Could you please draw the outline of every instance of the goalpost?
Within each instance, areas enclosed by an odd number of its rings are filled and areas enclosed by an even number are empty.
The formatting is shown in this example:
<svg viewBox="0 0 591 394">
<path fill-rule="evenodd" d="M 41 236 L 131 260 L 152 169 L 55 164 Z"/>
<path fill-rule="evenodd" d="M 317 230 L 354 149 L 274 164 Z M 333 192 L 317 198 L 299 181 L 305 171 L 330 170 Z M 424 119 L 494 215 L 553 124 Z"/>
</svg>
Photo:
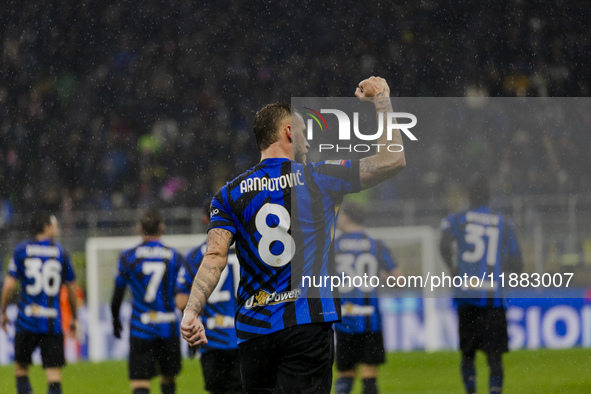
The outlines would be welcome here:
<svg viewBox="0 0 591 394">
<path fill-rule="evenodd" d="M 104 332 L 110 328 L 101 323 L 101 311 L 105 314 L 110 314 L 108 307 L 113 291 L 115 275 L 117 271 L 117 264 L 120 252 L 138 245 L 142 242 L 140 236 L 128 236 L 124 237 L 102 237 L 88 238 L 86 242 L 87 303 L 88 307 L 88 340 L 89 360 L 94 361 L 100 361 L 107 358 L 107 337 Z M 198 234 L 196 235 L 166 235 L 162 237 L 162 242 L 167 246 L 172 247 L 185 254 L 191 249 L 201 244 L 206 238 L 206 234 Z M 106 319 L 110 323 L 111 319 Z"/>
<path fill-rule="evenodd" d="M 86 243 L 88 320 L 89 360 L 100 361 L 109 357 L 108 348 L 126 346 L 120 342 L 114 343 L 111 337 L 110 314 L 109 304 L 113 290 L 118 258 L 121 251 L 138 245 L 142 240 L 138 236 L 110 237 L 89 238 Z M 404 275 L 419 275 L 426 276 L 427 272 L 440 273 L 443 268 L 439 255 L 437 246 L 439 234 L 438 230 L 428 226 L 407 226 L 403 227 L 392 227 L 370 228 L 366 230 L 369 235 L 384 242 L 392 252 Z M 425 350 L 434 351 L 443 348 L 442 334 L 437 303 L 437 299 L 427 297 L 427 291 L 423 289 L 423 310 L 425 345 Z M 201 244 L 206 238 L 205 234 L 173 235 L 163 236 L 162 241 L 165 245 L 172 247 L 183 253 Z"/>
</svg>

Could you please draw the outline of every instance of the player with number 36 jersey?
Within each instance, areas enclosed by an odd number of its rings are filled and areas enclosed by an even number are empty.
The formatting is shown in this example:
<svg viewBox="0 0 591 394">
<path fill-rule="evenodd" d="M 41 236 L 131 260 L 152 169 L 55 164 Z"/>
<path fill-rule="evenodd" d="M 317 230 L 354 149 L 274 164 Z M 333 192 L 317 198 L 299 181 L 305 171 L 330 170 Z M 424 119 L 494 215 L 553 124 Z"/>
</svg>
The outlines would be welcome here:
<svg viewBox="0 0 591 394">
<path fill-rule="evenodd" d="M 19 306 L 19 312 L 16 327 L 18 331 L 27 331 L 39 334 L 62 334 L 61 313 L 59 302 L 59 293 L 62 285 L 74 281 L 75 277 L 69 256 L 59 244 L 50 239 L 46 239 L 41 241 L 31 240 L 20 243 L 15 249 L 14 258 L 10 265 L 8 274 L 20 280 L 24 289 Z"/>
<path fill-rule="evenodd" d="M 55 238 L 59 236 L 59 226 L 56 217 L 46 212 L 37 212 L 32 216 L 31 227 L 33 238 L 21 243 L 16 247 L 3 288 L 0 312 L 0 324 L 6 332 L 9 323 L 6 311 L 8 303 L 12 296 L 18 281 L 21 285 L 21 296 L 14 340 L 15 348 L 15 371 L 17 394 L 32 393 L 28 374 L 29 366 L 32 362 L 32 355 L 36 348 L 40 348 L 42 361 L 47 379 L 49 394 L 61 394 L 61 368 L 65 365 L 64 348 L 64 338 L 62 326 L 62 312 L 60 304 L 60 291 L 63 284 L 67 288 L 72 316 L 69 328 L 71 333 L 75 333 L 76 308 L 74 291 L 75 287 L 75 276 L 69 256 Z"/>
</svg>

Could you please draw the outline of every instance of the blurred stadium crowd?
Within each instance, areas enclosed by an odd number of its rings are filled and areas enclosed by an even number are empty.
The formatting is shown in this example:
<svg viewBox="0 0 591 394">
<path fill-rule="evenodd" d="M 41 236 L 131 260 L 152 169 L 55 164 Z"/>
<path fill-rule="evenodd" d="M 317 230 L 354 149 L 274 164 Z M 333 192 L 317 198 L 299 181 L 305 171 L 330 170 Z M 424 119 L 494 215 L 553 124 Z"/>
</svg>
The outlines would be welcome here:
<svg viewBox="0 0 591 394">
<path fill-rule="evenodd" d="M 587 69 L 591 54 L 591 25 L 585 22 L 591 12 L 591 3 L 579 0 L 471 2 L 441 2 L 426 0 L 404 4 L 350 1 L 254 2 L 215 1 L 197 4 L 188 0 L 143 3 L 81 0 L 27 1 L 7 0 L 0 15 L 0 195 L 5 209 L 26 213 L 34 208 L 83 210 L 145 207 L 154 204 L 162 206 L 197 206 L 224 182 L 259 160 L 250 127 L 256 110 L 265 103 L 294 96 L 351 96 L 360 79 L 371 74 L 386 76 L 393 94 L 401 97 L 466 96 L 589 96 L 591 76 Z M 591 178 L 584 170 L 591 144 L 591 133 L 561 129 L 547 130 L 541 139 L 534 128 L 516 133 L 500 133 L 479 139 L 459 138 L 463 129 L 428 140 L 430 157 L 409 157 L 412 164 L 400 180 L 405 189 L 382 191 L 396 198 L 426 198 L 453 192 L 454 182 L 477 169 L 490 172 L 500 193 L 516 194 L 586 192 L 591 189 Z"/>
</svg>

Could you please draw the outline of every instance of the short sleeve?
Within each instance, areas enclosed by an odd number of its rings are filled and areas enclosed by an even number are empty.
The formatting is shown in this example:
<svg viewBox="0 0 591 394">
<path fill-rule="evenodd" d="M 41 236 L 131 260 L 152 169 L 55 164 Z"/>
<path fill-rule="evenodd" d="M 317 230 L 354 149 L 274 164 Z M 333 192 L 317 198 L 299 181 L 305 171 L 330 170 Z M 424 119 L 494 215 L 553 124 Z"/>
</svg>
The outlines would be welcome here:
<svg viewBox="0 0 591 394">
<path fill-rule="evenodd" d="M 75 280 L 75 272 L 72 265 L 71 259 L 68 253 L 62 251 L 63 255 L 63 282 L 65 283 L 69 283 Z"/>
<path fill-rule="evenodd" d="M 209 223 L 208 231 L 214 228 L 221 228 L 229 231 L 236 235 L 236 228 L 235 224 L 225 203 L 224 202 L 224 193 L 226 189 L 224 185 L 220 190 L 214 197 L 211 204 L 210 209 L 210 225 Z"/>
<path fill-rule="evenodd" d="M 341 197 L 350 193 L 355 193 L 360 191 L 360 185 L 359 160 L 326 160 L 321 162 L 311 163 L 306 166 L 310 169 L 314 181 L 330 194 L 333 194 Z"/>
</svg>

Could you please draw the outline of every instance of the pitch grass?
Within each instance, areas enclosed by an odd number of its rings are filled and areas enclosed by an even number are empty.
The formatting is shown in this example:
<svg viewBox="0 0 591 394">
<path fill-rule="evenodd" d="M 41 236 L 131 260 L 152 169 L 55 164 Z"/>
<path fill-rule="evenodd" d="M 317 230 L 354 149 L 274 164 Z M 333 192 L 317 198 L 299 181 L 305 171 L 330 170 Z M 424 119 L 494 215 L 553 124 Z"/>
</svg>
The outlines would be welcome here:
<svg viewBox="0 0 591 394">
<path fill-rule="evenodd" d="M 591 393 L 591 349 L 515 351 L 505 355 L 505 394 L 516 393 L 522 394 L 533 393 Z M 390 353 L 387 357 L 387 364 L 382 367 L 379 382 L 381 393 L 459 393 L 463 392 L 459 371 L 459 354 L 455 352 L 439 352 L 430 354 L 422 352 Z M 96 364 L 86 362 L 69 365 L 64 371 L 63 386 L 65 393 L 78 394 L 130 393 L 127 377 L 127 364 L 122 361 L 110 361 Z M 177 384 L 177 394 L 204 393 L 200 365 L 197 360 L 184 360 L 183 373 L 179 376 Z M 16 393 L 12 366 L 2 366 L 0 370 L 0 393 L 10 394 Z M 488 393 L 488 372 L 485 357 L 480 353 L 477 358 L 478 386 L 478 393 Z M 47 389 L 42 369 L 38 366 L 32 366 L 30 372 L 32 385 L 36 393 L 45 393 Z M 160 393 L 158 381 L 152 380 L 152 393 Z M 352 393 L 361 393 L 361 386 L 357 381 Z"/>
</svg>

